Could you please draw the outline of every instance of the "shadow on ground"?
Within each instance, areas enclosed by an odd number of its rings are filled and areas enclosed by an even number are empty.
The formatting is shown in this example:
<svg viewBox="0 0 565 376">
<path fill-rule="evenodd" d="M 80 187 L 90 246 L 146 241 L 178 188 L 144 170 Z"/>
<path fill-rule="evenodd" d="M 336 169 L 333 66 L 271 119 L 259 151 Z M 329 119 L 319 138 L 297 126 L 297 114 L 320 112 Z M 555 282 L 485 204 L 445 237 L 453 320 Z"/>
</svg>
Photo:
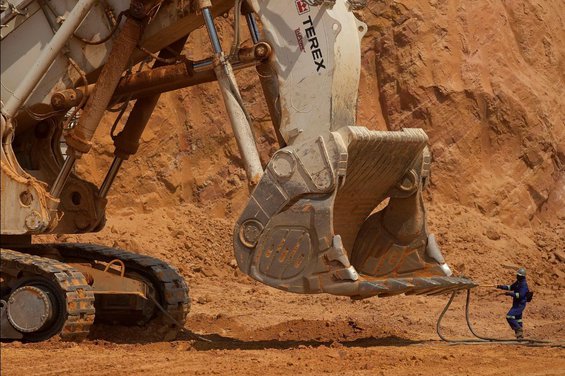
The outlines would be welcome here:
<svg viewBox="0 0 565 376">
<path fill-rule="evenodd" d="M 191 335 L 187 334 L 185 340 L 194 340 L 192 347 L 198 351 L 219 350 L 255 350 L 278 349 L 293 349 L 305 347 L 311 347 L 330 346 L 338 341 L 297 340 L 242 340 L 234 338 L 224 337 L 217 334 L 203 335 L 197 335 L 201 338 L 195 338 Z M 344 341 L 339 341 L 340 345 L 346 347 L 360 347 L 364 348 L 368 347 L 389 346 L 405 346 L 419 344 L 429 341 L 417 341 L 391 336 L 390 337 L 378 338 L 372 337 L 360 338 Z"/>
<path fill-rule="evenodd" d="M 200 333 L 208 331 L 204 334 L 198 334 L 191 330 L 185 328 L 174 339 L 164 330 L 162 325 L 151 325 L 144 327 L 130 327 L 107 325 L 96 325 L 92 328 L 89 339 L 94 341 L 99 340 L 120 344 L 147 344 L 161 342 L 191 342 L 191 347 L 197 351 L 220 350 L 235 350 L 289 349 L 309 347 L 331 346 L 336 343 L 345 347 L 405 346 L 436 342 L 431 340 L 421 341 L 402 338 L 390 333 L 378 333 L 372 328 L 364 329 L 349 321 L 330 322 L 322 321 L 295 320 L 259 329 L 252 329 L 231 320 L 231 324 L 227 322 L 205 325 L 197 325 Z M 229 335 L 219 334 L 218 331 L 229 331 Z"/>
</svg>

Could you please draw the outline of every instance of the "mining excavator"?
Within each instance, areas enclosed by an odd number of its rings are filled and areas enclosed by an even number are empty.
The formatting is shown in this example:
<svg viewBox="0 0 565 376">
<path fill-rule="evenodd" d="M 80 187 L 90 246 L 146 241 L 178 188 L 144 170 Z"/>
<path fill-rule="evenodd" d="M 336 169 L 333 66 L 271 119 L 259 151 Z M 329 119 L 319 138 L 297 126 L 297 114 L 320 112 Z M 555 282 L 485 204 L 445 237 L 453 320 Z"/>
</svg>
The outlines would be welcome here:
<svg viewBox="0 0 565 376">
<path fill-rule="evenodd" d="M 37 239 L 43 234 L 79 234 L 99 231 L 104 226 L 107 195 L 123 163 L 138 150 L 140 137 L 162 93 L 217 80 L 248 179 L 251 195 L 233 229 L 234 254 L 241 272 L 267 285 L 295 293 L 326 293 L 358 299 L 406 294 L 436 294 L 474 287 L 472 280 L 453 276 L 433 235 L 428 232 L 422 192 L 429 178 L 431 159 L 424 130 L 374 131 L 355 124 L 360 67 L 360 42 L 368 27 L 355 16 L 363 1 L 329 0 L 2 0 L 1 27 L 1 257 L 0 324 L 2 340 L 41 341 L 55 336 L 76 342 L 86 337 L 93 323 L 150 324 L 166 338 L 173 338 L 184 323 L 190 307 L 187 284 L 174 267 L 161 260 L 128 251 L 93 244 L 49 243 Z M 280 147 L 265 167 L 261 164 L 248 114 L 233 72 L 242 69 L 256 69 Z M 115 148 L 114 158 L 100 187 L 80 177 L 74 166 L 91 149 L 97 127 L 106 111 L 120 111 L 111 133 Z M 193 61 L 182 55 L 190 33 L 205 26 L 213 52 L 209 58 Z M 215 17 L 233 12 L 233 44 L 224 52 L 217 31 Z M 243 43 L 242 33 L 249 33 L 248 43 Z"/>
</svg>

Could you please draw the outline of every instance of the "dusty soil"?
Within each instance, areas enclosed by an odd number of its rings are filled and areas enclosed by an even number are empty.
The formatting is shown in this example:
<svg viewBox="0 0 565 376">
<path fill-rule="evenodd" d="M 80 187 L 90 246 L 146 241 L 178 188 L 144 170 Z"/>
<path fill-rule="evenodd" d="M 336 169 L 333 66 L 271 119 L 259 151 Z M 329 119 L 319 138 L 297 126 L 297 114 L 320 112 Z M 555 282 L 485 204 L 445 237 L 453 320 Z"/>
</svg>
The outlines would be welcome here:
<svg viewBox="0 0 565 376">
<path fill-rule="evenodd" d="M 400 297 L 353 302 L 348 299 L 329 296 L 300 296 L 287 294 L 252 282 L 223 282 L 213 276 L 209 282 L 192 284 L 193 307 L 187 327 L 204 339 L 195 338 L 193 334 L 182 334 L 178 340 L 171 342 L 156 341 L 146 329 L 102 327 L 96 329 L 88 341 L 78 344 L 54 341 L 38 344 L 13 343 L 2 346 L 2 375 L 34 374 L 39 375 L 76 373 L 109 375 L 120 374 L 212 374 L 285 375 L 289 374 L 390 375 L 506 375 L 510 374 L 533 375 L 562 375 L 565 368 L 565 349 L 511 345 L 450 345 L 439 342 L 433 330 L 435 321 L 447 298 Z M 564 340 L 563 323 L 563 308 L 550 303 L 557 296 L 543 293 L 528 309 L 525 315 L 527 335 L 532 337 Z M 480 303 L 475 299 L 472 315 L 477 331 L 485 335 L 510 338 L 511 333 L 504 320 L 508 299 L 482 293 Z M 456 300 L 453 312 L 445 319 L 444 332 L 452 338 L 468 336 L 464 329 L 462 296 Z"/>
<path fill-rule="evenodd" d="M 263 374 L 472 375 L 565 375 L 565 349 L 516 345 L 449 345 L 438 341 L 434 324 L 448 297 L 394 297 L 356 302 L 334 296 L 307 296 L 288 294 L 256 283 L 237 271 L 231 245 L 232 226 L 248 195 L 241 161 L 215 84 L 210 84 L 165 94 L 144 135 L 140 153 L 127 162 L 110 195 L 107 227 L 98 234 L 57 236 L 58 241 L 97 242 L 159 257 L 177 266 L 190 285 L 193 304 L 186 327 L 189 331 L 171 343 L 158 340 L 149 328 L 98 327 L 84 344 L 65 343 L 54 340 L 39 344 L 10 343 L 1 345 L 2 375 L 79 373 L 86 374 Z M 471 1 L 370 1 L 360 16 L 370 27 L 364 42 L 358 123 L 374 129 L 423 127 L 430 137 L 433 160 L 432 184 L 426 194 L 430 225 L 452 270 L 485 284 L 512 282 L 514 266 L 527 266 L 530 286 L 537 293 L 524 314 L 526 336 L 553 341 L 565 341 L 565 102 L 565 6 L 561 0 Z M 510 301 L 488 289 L 476 289 L 473 294 L 472 320 L 479 334 L 507 338 L 512 334 L 504 319 Z M 262 159 L 266 162 L 277 146 L 253 71 L 236 73 L 243 95 L 254 119 Z M 81 160 L 80 174 L 100 184 L 114 152 L 108 135 L 113 116 L 108 117 L 98 131 L 95 151 Z M 444 333 L 454 339 L 469 335 L 464 326 L 463 297 L 459 296 L 444 323 Z M 185 53 L 191 57 L 206 56 L 206 33 L 201 29 L 192 34 Z M 224 32 L 230 27 L 227 19 L 219 26 Z"/>
</svg>

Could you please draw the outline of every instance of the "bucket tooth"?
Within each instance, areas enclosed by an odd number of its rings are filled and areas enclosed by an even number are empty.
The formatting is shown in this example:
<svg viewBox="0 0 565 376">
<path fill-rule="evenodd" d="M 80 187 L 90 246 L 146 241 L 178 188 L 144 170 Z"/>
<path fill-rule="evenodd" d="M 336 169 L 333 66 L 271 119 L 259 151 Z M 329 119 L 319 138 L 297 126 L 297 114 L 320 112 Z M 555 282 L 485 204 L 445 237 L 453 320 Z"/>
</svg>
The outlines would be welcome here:
<svg viewBox="0 0 565 376">
<path fill-rule="evenodd" d="M 394 279 L 390 278 L 386 280 L 386 284 L 388 285 L 391 290 L 407 290 L 411 289 L 415 287 L 412 283 L 404 279 Z"/>
<path fill-rule="evenodd" d="M 441 288 L 442 284 L 440 282 L 436 281 L 432 278 L 425 278 L 419 277 L 413 279 L 414 289 L 405 293 L 407 295 L 420 295 Z"/>
<path fill-rule="evenodd" d="M 439 295 L 459 290 L 467 289 L 475 287 L 477 285 L 468 279 L 459 277 L 445 277 L 443 278 L 435 278 L 437 279 L 441 279 L 446 282 L 444 282 L 444 287 L 436 290 L 432 292 L 427 293 L 427 295 Z"/>
<path fill-rule="evenodd" d="M 419 277 L 421 278 L 414 278 L 412 283 L 413 283 L 416 289 L 420 289 L 433 288 L 441 285 L 441 281 L 436 281 L 435 278 L 423 278 Z"/>
<path fill-rule="evenodd" d="M 359 288 L 359 294 L 351 297 L 355 300 L 363 299 L 376 296 L 381 296 L 390 290 L 384 283 L 375 281 L 365 280 L 361 280 Z"/>
<path fill-rule="evenodd" d="M 379 295 L 380 297 L 384 297 L 402 294 L 412 290 L 415 286 L 413 284 L 404 279 L 399 279 L 390 278 L 382 280 L 388 288 L 388 291 Z"/>
</svg>

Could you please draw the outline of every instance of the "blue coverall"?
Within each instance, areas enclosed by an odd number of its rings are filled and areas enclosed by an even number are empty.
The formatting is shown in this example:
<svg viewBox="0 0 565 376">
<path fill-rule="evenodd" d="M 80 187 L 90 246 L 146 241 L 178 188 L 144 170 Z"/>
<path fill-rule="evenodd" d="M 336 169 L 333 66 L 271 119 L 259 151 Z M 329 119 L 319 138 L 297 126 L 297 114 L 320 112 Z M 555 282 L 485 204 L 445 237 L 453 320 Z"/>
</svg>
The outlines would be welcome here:
<svg viewBox="0 0 565 376">
<path fill-rule="evenodd" d="M 527 283 L 525 278 L 519 278 L 511 285 L 500 285 L 499 287 L 500 289 L 510 291 L 505 294 L 513 297 L 513 302 L 512 307 L 507 314 L 506 318 L 511 328 L 515 331 L 523 328 L 522 314 L 526 306 L 527 300 L 526 296 L 529 291 Z"/>
</svg>

